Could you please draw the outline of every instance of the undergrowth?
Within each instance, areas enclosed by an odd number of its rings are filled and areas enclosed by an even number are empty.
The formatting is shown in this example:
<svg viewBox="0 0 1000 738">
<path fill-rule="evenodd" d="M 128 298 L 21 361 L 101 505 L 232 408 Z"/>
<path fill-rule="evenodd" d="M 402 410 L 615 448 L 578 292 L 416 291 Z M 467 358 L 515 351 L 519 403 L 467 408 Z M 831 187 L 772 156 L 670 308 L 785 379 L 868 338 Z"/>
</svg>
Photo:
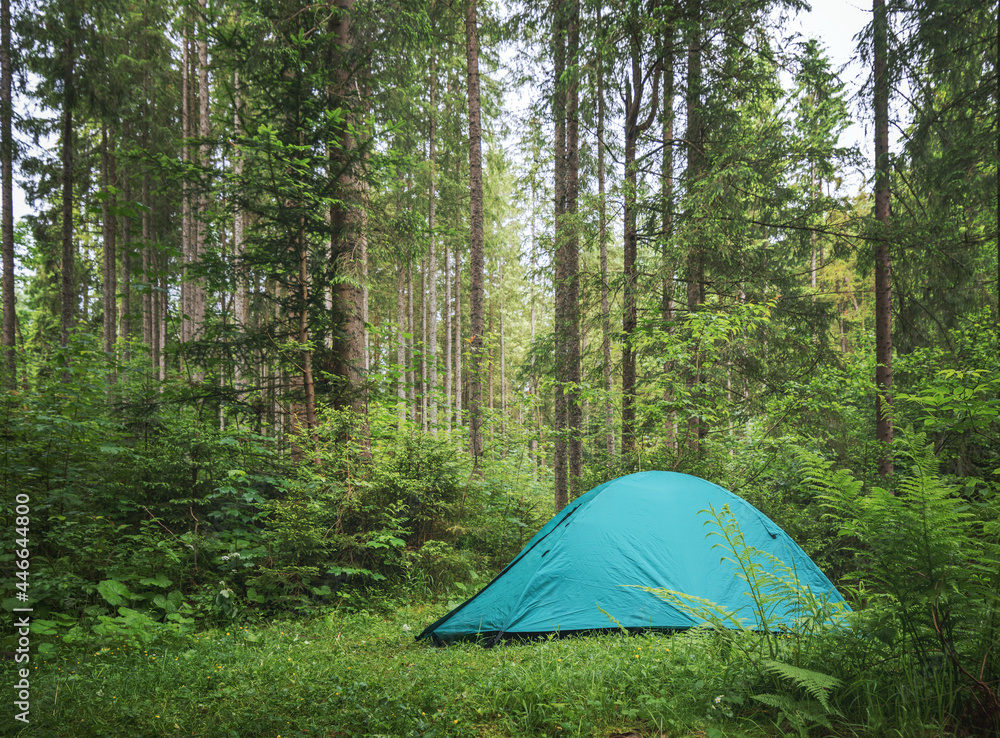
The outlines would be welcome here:
<svg viewBox="0 0 1000 738">
<path fill-rule="evenodd" d="M 721 738 L 778 736 L 796 732 L 794 705 L 746 698 L 760 678 L 743 655 L 758 636 L 744 631 L 723 639 L 706 627 L 675 634 L 624 635 L 615 633 L 485 649 L 468 643 L 438 649 L 413 639 L 420 629 L 443 613 L 444 605 L 406 606 L 387 614 L 335 611 L 307 620 L 235 625 L 192 633 L 160 634 L 144 644 L 125 637 L 95 638 L 65 645 L 55 636 L 35 638 L 55 642 L 46 657 L 33 663 L 30 724 L 18 731 L 5 724 L 5 734 L 28 737 L 181 736 L 215 737 L 342 736 L 603 736 L 622 735 Z M 940 724 L 885 721 L 869 727 L 835 716 L 830 729 L 804 735 L 899 736 L 952 735 Z M 777 683 L 790 688 L 803 674 L 787 670 L 791 655 L 802 645 L 785 636 L 778 641 L 778 657 L 785 665 Z M 4 688 L 10 686 L 11 669 L 4 670 Z"/>
</svg>

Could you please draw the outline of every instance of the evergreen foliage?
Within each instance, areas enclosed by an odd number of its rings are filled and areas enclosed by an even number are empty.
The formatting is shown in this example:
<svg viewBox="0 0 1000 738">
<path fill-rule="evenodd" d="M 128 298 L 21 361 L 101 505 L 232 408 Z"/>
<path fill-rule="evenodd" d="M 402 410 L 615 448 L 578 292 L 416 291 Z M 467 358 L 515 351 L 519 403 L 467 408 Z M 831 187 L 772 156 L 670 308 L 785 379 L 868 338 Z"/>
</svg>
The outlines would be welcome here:
<svg viewBox="0 0 1000 738">
<path fill-rule="evenodd" d="M 38 731 L 86 711 L 80 734 L 122 734 L 158 711 L 128 680 L 140 673 L 145 696 L 165 687 L 184 709 L 211 717 L 204 734 L 332 730 L 397 734 L 607 734 L 613 730 L 706 735 L 840 732 L 869 736 L 996 733 L 1000 690 L 1000 419 L 997 131 L 999 106 L 996 5 L 968 0 L 877 3 L 886 13 L 859 35 L 856 57 L 869 66 L 877 34 L 882 65 L 855 102 L 817 40 L 789 38 L 785 18 L 800 1 L 564 2 L 557 24 L 540 3 L 477 4 L 482 145 L 482 248 L 472 280 L 466 5 L 360 0 L 332 5 L 283 0 L 199 2 L 9 1 L 12 142 L 2 155 L 33 212 L 3 232 L 5 357 L 0 414 L 1 523 L 12 530 L 17 499 L 30 499 L 31 578 L 20 577 L 13 550 L 0 552 L 4 606 L 29 589 L 39 673 L 80 661 L 79 679 L 46 674 L 40 696 L 54 711 Z M 385 631 L 381 616 L 411 621 L 470 594 L 504 566 L 551 514 L 555 490 L 585 490 L 634 470 L 675 469 L 716 481 L 752 502 L 793 536 L 849 597 L 855 613 L 843 621 L 797 586 L 793 571 L 769 578 L 724 511 L 711 511 L 711 529 L 757 599 L 762 632 L 695 632 L 682 639 L 540 644 L 507 660 L 461 651 L 437 660 Z M 400 668 L 350 680 L 339 672 L 374 641 L 338 653 L 329 670 L 313 657 L 296 686 L 314 714 L 278 693 L 290 644 L 265 623 L 276 617 L 328 640 L 374 628 Z M 873 226 L 873 164 L 842 139 L 851 122 L 865 122 L 874 88 L 889 96 L 897 142 L 880 162 L 893 207 Z M 226 715 L 239 678 L 199 702 L 182 690 L 209 682 L 138 655 L 154 645 L 190 664 L 263 669 L 244 699 L 245 726 Z M 892 304 L 881 306 L 896 348 L 876 362 L 875 261 L 892 263 Z M 801 610 L 801 628 L 792 634 L 767 627 L 769 615 L 790 603 Z M 709 622 L 734 617 L 679 593 L 659 593 Z M 470 399 L 477 412 L 479 473 L 468 453 Z M 876 438 L 876 408 L 892 399 L 881 439 Z M 891 399 L 873 381 L 892 364 Z M 94 698 L 103 683 L 128 709 Z M 663 663 L 635 658 L 640 643 Z"/>
</svg>

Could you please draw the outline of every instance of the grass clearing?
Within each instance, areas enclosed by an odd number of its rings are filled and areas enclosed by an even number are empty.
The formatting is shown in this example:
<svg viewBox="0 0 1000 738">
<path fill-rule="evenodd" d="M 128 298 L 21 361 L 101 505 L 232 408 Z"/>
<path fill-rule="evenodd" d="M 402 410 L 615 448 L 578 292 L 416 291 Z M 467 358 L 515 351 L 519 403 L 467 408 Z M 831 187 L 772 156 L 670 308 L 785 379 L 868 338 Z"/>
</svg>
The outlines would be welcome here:
<svg viewBox="0 0 1000 738">
<path fill-rule="evenodd" d="M 763 733 L 753 721 L 734 715 L 724 684 L 724 674 L 706 636 L 602 636 L 554 640 L 488 649 L 469 644 L 440 649 L 414 641 L 414 636 L 441 613 L 442 607 L 407 607 L 387 616 L 333 612 L 305 622 L 288 621 L 216 630 L 158 639 L 141 647 L 124 642 L 62 646 L 32 668 L 31 722 L 17 736 L 378 736 L 503 736 L 639 734 L 720 737 Z"/>
<path fill-rule="evenodd" d="M 31 679 L 31 723 L 18 731 L 19 723 L 7 722 L 2 733 L 20 736 L 90 737 L 123 736 L 277 737 L 406 736 L 611 736 L 727 738 L 802 734 L 777 711 L 750 699 L 757 676 L 731 637 L 722 639 L 709 632 L 629 636 L 617 634 L 549 640 L 490 649 L 467 643 L 437 649 L 413 637 L 444 612 L 444 606 L 408 606 L 386 615 L 332 612 L 304 621 L 279 621 L 156 638 L 144 646 L 124 641 L 56 646 L 46 660 L 34 662 Z M 946 735 L 917 725 L 905 730 L 882 714 L 877 732 L 841 720 L 835 733 L 825 730 L 808 735 L 875 736 L 886 730 L 899 735 Z"/>
</svg>

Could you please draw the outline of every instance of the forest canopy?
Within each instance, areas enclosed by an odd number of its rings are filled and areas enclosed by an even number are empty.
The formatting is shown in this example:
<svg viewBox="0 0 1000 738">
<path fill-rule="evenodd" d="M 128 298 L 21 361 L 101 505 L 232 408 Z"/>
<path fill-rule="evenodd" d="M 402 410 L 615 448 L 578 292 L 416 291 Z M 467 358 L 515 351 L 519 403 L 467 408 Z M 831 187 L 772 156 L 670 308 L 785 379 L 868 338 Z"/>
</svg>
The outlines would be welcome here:
<svg viewBox="0 0 1000 738">
<path fill-rule="evenodd" d="M 892 647 L 931 664 L 931 652 L 952 663 L 962 710 L 984 725 L 1000 716 L 997 665 L 1000 414 L 1000 89 L 997 6 L 973 0 L 875 0 L 854 52 L 863 77 L 854 96 L 820 40 L 793 33 L 789 19 L 808 9 L 800 0 L 647 0 L 509 2 L 226 0 L 2 0 L 3 263 L 2 426 L 5 519 L 31 500 L 31 594 L 37 618 L 80 639 L 162 626 L 181 631 L 224 617 L 260 617 L 459 592 L 495 574 L 552 514 L 599 483 L 641 469 L 677 470 L 715 481 L 756 505 L 792 535 L 863 612 L 871 597 L 894 613 Z M 17 585 L 15 556 L 0 555 L 7 605 Z M 852 124 L 866 130 L 872 154 L 843 142 Z M 25 193 L 31 214 L 13 219 L 14 183 Z M 869 538 L 888 528 L 900 534 L 876 544 Z M 887 564 L 903 554 L 914 568 Z"/>
</svg>

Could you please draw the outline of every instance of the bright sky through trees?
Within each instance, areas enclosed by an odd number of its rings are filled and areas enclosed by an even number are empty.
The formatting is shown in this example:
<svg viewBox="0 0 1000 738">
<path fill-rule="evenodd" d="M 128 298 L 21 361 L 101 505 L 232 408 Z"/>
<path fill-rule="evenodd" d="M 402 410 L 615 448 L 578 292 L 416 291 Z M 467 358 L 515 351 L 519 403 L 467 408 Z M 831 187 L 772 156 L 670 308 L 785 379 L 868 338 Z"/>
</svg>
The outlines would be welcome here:
<svg viewBox="0 0 1000 738">
<path fill-rule="evenodd" d="M 811 11 L 800 14 L 791 21 L 790 29 L 799 30 L 804 36 L 821 40 L 836 69 L 843 69 L 842 78 L 847 82 L 849 95 L 856 95 L 864 75 L 856 59 L 852 60 L 856 44 L 855 37 L 869 20 L 870 10 L 851 0 L 814 0 Z M 869 146 L 862 127 L 854 122 L 844 134 L 842 144 L 858 144 L 865 152 Z M 32 211 L 25 202 L 23 190 L 15 183 L 13 208 L 15 221 Z M 23 99 L 15 101 L 15 106 L 25 103 Z"/>
</svg>

